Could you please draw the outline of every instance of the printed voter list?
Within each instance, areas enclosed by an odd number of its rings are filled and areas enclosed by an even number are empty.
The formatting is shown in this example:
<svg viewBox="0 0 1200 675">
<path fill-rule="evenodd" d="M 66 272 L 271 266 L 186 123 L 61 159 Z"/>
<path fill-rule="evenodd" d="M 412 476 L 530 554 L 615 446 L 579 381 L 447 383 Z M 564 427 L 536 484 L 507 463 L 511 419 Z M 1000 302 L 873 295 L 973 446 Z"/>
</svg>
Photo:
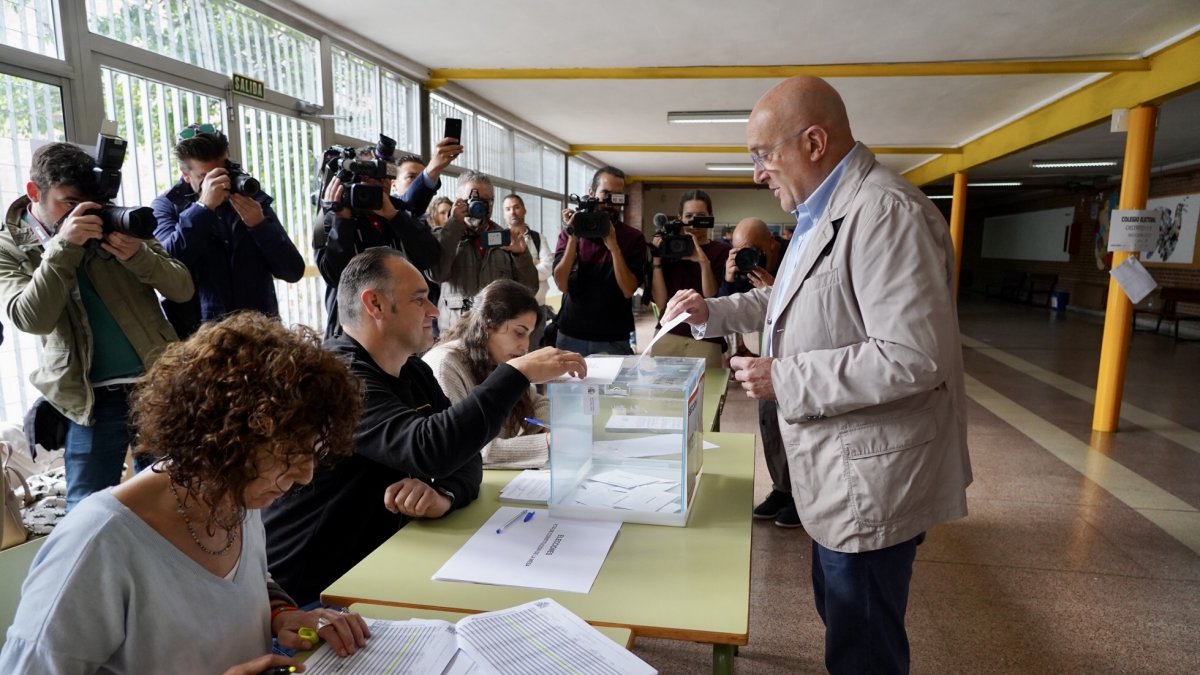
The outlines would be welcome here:
<svg viewBox="0 0 1200 675">
<path fill-rule="evenodd" d="M 501 507 L 433 576 L 433 580 L 467 582 L 588 593 L 621 527 L 621 522 L 583 521 L 551 517 L 545 509 L 530 509 L 534 517 L 504 526 L 526 510 L 510 507 Z"/>
</svg>

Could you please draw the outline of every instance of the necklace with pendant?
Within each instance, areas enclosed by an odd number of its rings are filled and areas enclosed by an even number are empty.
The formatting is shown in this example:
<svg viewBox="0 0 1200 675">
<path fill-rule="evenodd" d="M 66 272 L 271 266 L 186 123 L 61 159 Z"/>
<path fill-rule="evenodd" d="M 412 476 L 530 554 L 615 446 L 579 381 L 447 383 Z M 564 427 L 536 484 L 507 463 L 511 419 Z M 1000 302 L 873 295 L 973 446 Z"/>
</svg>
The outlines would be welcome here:
<svg viewBox="0 0 1200 675">
<path fill-rule="evenodd" d="M 239 528 L 234 528 L 227 530 L 227 539 L 224 547 L 218 550 L 214 550 L 207 547 L 200 539 L 187 514 L 187 510 L 173 483 L 169 481 L 168 486 L 177 503 L 177 510 L 182 518 L 189 533 L 196 544 L 202 551 L 210 555 L 217 556 L 224 555 L 229 552 L 233 545 Z"/>
</svg>

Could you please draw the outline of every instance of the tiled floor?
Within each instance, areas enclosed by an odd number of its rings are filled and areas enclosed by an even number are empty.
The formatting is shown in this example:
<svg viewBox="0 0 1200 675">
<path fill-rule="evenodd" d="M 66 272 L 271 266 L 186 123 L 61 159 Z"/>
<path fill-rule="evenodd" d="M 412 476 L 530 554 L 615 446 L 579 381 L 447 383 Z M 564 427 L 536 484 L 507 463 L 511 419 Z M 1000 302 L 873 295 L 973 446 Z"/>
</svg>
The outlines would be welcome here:
<svg viewBox="0 0 1200 675">
<path fill-rule="evenodd" d="M 1090 431 L 1102 325 L 1094 318 L 967 297 L 959 307 L 969 394 L 970 445 L 975 481 L 968 491 L 970 516 L 935 528 L 917 554 L 908 619 L 914 673 L 1194 673 L 1200 671 L 1200 343 L 1176 343 L 1170 337 L 1136 333 L 1131 340 L 1120 433 L 1101 434 Z M 823 630 L 811 602 L 810 541 L 802 530 L 783 530 L 760 520 L 754 524 L 750 641 L 735 661 L 738 673 L 821 673 Z M 664 674 L 711 671 L 710 647 L 642 639 L 634 650 Z M 722 418 L 722 431 L 755 432 L 754 404 L 733 383 Z M 771 486 L 760 456 L 755 493 L 764 498 Z M 639 321 L 639 342 L 644 345 L 652 328 Z"/>
</svg>

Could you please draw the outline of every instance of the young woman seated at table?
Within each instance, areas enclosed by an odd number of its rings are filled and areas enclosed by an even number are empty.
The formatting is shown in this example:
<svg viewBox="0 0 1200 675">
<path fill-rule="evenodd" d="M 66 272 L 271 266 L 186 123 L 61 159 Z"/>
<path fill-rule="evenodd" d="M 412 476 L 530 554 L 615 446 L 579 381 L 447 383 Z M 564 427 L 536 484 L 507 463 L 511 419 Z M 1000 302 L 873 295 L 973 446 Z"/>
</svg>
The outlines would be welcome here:
<svg viewBox="0 0 1200 675">
<path fill-rule="evenodd" d="M 453 404 L 467 397 L 468 393 L 486 379 L 498 365 L 528 353 L 531 335 L 539 322 L 539 307 L 533 293 L 520 283 L 510 280 L 498 280 L 489 284 L 476 295 L 469 311 L 423 358 L 432 369 L 442 389 Z M 483 447 L 482 456 L 485 468 L 539 468 L 547 465 L 549 458 L 549 435 L 546 428 L 530 423 L 526 419 L 546 421 L 549 414 L 549 401 L 531 386 L 515 407 L 503 426 L 499 436 Z"/>
<path fill-rule="evenodd" d="M 313 628 L 343 656 L 361 649 L 370 633 L 360 616 L 329 609 L 298 611 L 269 579 L 260 511 L 294 486 L 309 482 L 316 462 L 349 452 L 360 405 L 359 384 L 341 361 L 321 348 L 318 336 L 305 328 L 292 332 L 262 315 L 246 312 L 202 327 L 189 341 L 170 345 L 133 392 L 131 425 L 138 430 L 134 451 L 158 458 L 156 464 L 121 485 L 89 496 L 62 520 L 38 553 L 22 588 L 21 601 L 0 656 L 0 673 L 218 673 L 256 675 L 271 667 L 293 665 L 291 658 L 271 654 L 273 635 L 284 648 L 305 649 L 315 646 L 297 636 L 301 627 Z"/>
</svg>

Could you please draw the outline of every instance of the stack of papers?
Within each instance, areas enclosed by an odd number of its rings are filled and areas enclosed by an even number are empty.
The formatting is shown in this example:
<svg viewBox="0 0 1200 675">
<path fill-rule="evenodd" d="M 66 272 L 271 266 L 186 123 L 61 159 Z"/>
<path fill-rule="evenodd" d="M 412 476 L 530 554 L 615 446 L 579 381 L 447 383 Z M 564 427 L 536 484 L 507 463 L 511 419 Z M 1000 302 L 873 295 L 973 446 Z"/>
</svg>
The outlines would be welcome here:
<svg viewBox="0 0 1200 675">
<path fill-rule="evenodd" d="M 551 517 L 547 510 L 502 507 L 432 576 L 434 580 L 467 582 L 588 593 L 621 527 L 621 522 L 575 520 Z M 531 518 L 522 518 L 525 513 L 532 513 Z"/>
<path fill-rule="evenodd" d="M 337 673 L 345 675 L 385 673 L 424 675 L 431 673 L 453 674 L 520 675 L 566 674 L 581 675 L 654 675 L 657 671 L 631 653 L 610 641 L 595 629 L 551 599 L 543 599 L 512 608 L 465 617 L 455 625 L 442 621 L 421 620 L 397 621 L 370 621 L 372 636 L 363 649 L 344 659 L 338 657 L 327 644 L 321 646 L 307 662 L 306 672 L 315 675 Z"/>
<path fill-rule="evenodd" d="M 523 503 L 547 504 L 550 496 L 550 470 L 527 469 L 518 474 L 502 489 L 499 497 L 500 501 Z"/>
<path fill-rule="evenodd" d="M 650 512 L 679 513 L 680 507 L 679 482 L 661 478 L 619 470 L 610 470 L 592 475 L 567 497 L 567 502 L 586 506 Z"/>
</svg>

